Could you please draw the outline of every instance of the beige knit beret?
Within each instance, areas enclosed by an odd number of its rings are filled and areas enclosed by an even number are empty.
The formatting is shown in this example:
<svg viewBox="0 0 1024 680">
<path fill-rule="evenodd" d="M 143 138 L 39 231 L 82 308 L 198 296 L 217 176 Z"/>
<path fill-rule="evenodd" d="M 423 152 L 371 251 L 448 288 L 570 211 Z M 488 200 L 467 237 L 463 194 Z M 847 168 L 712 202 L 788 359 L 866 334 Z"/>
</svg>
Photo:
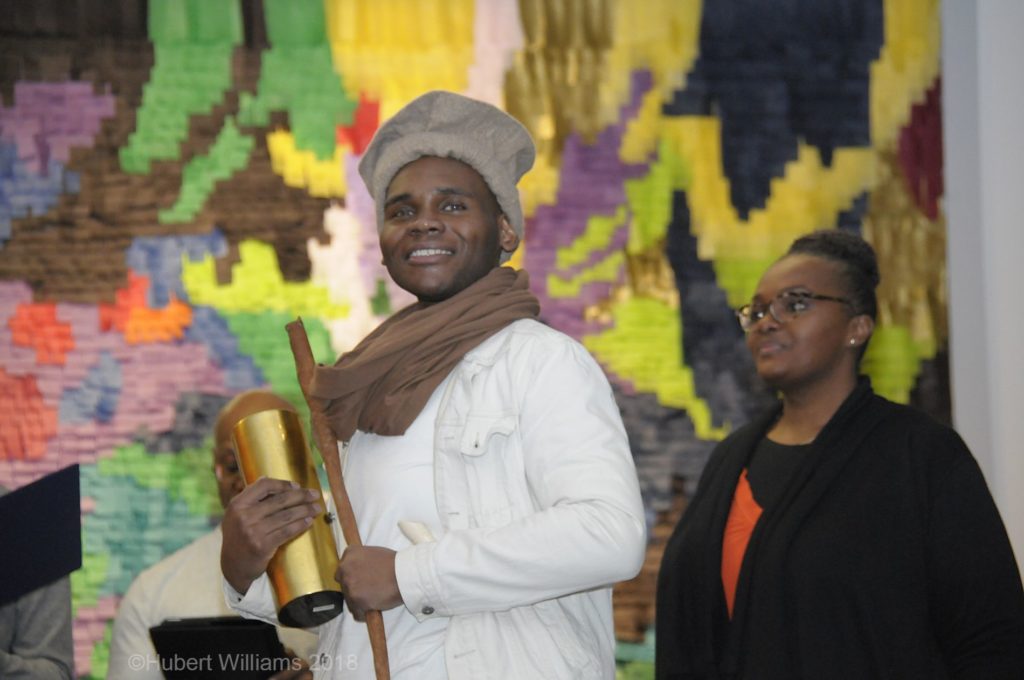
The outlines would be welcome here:
<svg viewBox="0 0 1024 680">
<path fill-rule="evenodd" d="M 387 190 L 394 176 L 407 164 L 423 156 L 450 157 L 466 163 L 477 171 L 492 191 L 501 209 L 521 239 L 524 232 L 524 220 L 516 183 L 532 167 L 535 157 L 535 146 L 525 127 L 505 112 L 489 104 L 450 92 L 433 91 L 416 98 L 378 129 L 359 163 L 359 172 L 376 204 L 378 230 L 383 224 L 383 209 Z"/>
</svg>

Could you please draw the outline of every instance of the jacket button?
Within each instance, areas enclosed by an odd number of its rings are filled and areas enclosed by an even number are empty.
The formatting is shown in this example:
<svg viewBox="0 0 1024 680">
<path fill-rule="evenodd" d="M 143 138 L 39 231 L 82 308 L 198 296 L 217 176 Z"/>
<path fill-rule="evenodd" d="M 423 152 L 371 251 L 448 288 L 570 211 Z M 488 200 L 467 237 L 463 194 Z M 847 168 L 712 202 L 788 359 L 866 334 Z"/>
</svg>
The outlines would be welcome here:
<svg viewBox="0 0 1024 680">
<path fill-rule="evenodd" d="M 422 614 L 427 616 L 432 615 L 435 611 L 433 607 L 429 606 L 425 606 L 421 611 Z"/>
</svg>

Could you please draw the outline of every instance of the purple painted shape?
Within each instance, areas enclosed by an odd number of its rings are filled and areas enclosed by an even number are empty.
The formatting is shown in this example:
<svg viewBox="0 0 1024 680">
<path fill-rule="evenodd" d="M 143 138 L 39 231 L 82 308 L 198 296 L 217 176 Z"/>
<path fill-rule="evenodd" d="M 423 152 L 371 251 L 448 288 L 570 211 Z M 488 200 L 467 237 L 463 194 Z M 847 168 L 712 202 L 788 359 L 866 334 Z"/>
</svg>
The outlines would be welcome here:
<svg viewBox="0 0 1024 680">
<path fill-rule="evenodd" d="M 551 298 L 547 292 L 547 272 L 568 278 L 582 270 L 584 266 L 561 269 L 556 266 L 556 251 L 569 245 L 585 231 L 588 218 L 595 215 L 613 216 L 620 206 L 626 203 L 625 181 L 643 176 L 649 172 L 649 164 L 628 164 L 621 161 L 618 153 L 628 120 L 637 115 L 643 95 L 652 85 L 652 75 L 644 70 L 632 73 L 631 100 L 622 108 L 619 121 L 601 132 L 593 144 L 587 146 L 577 134 L 568 136 L 563 151 L 560 184 L 555 205 L 539 207 L 527 224 L 527 242 L 525 267 L 528 271 L 545 272 L 545 276 L 531 278 L 531 288 L 540 300 L 543 319 L 553 326 L 577 339 L 602 330 L 606 325 L 584 321 L 583 312 L 586 307 L 608 297 L 614 284 L 602 282 L 585 284 L 576 298 Z M 616 233 L 610 245 L 599 253 L 593 253 L 586 264 L 590 265 L 624 246 L 628 237 L 628 213 L 626 222 Z M 624 280 L 625 272 L 621 272 L 616 283 Z"/>
<path fill-rule="evenodd" d="M 558 274 L 564 278 L 568 279 L 591 267 L 616 252 L 624 250 L 628 242 L 629 232 L 628 221 L 624 221 L 621 225 L 617 226 L 607 246 L 603 248 L 595 250 L 589 254 L 586 260 L 578 264 L 565 268 L 560 269 Z"/>
<path fill-rule="evenodd" d="M 46 176 L 52 159 L 64 164 L 69 161 L 71 149 L 77 147 L 87 148 L 92 146 L 104 118 L 112 117 L 115 112 L 115 97 L 110 93 L 95 95 L 91 83 L 71 81 L 57 83 L 21 81 L 14 85 L 14 104 L 10 107 L 0 107 L 0 138 L 15 143 L 19 159 L 39 176 Z"/>
</svg>

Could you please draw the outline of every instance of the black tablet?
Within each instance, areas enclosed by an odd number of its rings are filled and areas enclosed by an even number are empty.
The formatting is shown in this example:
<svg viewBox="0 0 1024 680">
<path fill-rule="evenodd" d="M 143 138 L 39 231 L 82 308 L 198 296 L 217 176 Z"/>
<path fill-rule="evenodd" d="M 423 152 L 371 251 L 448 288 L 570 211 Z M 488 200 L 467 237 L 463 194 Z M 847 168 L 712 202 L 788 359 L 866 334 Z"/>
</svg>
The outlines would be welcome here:
<svg viewBox="0 0 1024 680">
<path fill-rule="evenodd" d="M 279 672 L 293 668 L 293 660 L 287 658 L 274 626 L 263 622 L 236 617 L 169 619 L 150 629 L 150 635 L 158 656 L 161 670 L 168 680 L 197 680 L 214 679 L 237 680 L 263 680 Z"/>
</svg>

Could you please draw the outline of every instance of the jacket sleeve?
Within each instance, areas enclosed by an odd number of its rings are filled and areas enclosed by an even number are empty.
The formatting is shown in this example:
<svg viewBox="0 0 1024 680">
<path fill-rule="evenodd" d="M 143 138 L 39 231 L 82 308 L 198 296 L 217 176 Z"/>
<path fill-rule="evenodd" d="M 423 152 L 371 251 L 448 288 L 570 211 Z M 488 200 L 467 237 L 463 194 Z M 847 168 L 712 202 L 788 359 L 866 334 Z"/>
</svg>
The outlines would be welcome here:
<svg viewBox="0 0 1024 680">
<path fill-rule="evenodd" d="M 243 595 L 237 592 L 222 575 L 222 582 L 225 601 L 228 606 L 245 618 L 260 620 L 275 625 L 279 625 L 269 578 L 265 572 L 251 583 L 247 592 Z"/>
<path fill-rule="evenodd" d="M 933 480 L 929 515 L 930 571 L 929 575 L 932 624 L 951 678 L 958 680 L 1019 680 L 1024 664 L 1024 597 L 1020 576 L 1004 526 L 978 465 L 956 433 L 949 429 L 933 435 L 928 445 L 950 463 Z"/>
<path fill-rule="evenodd" d="M 485 611 L 501 611 L 615 583 L 633 577 L 642 565 L 645 547 L 645 523 L 637 476 L 620 415 L 604 373 L 583 347 L 566 337 L 563 342 L 522 348 L 509 357 L 511 382 L 516 385 L 518 418 L 528 491 L 538 510 L 502 526 L 450 531 L 434 542 L 412 546 L 397 553 L 396 576 L 406 607 L 421 620 L 431 615 L 454 615 Z"/>
<path fill-rule="evenodd" d="M 73 676 L 73 651 L 71 621 L 71 595 L 69 578 L 65 577 L 51 584 L 38 589 L 5 606 L 14 609 L 12 619 L 14 630 L 10 649 L 0 649 L 0 678 L 7 680 L 70 680 Z M 8 617 L 0 615 L 0 621 Z"/>
</svg>

